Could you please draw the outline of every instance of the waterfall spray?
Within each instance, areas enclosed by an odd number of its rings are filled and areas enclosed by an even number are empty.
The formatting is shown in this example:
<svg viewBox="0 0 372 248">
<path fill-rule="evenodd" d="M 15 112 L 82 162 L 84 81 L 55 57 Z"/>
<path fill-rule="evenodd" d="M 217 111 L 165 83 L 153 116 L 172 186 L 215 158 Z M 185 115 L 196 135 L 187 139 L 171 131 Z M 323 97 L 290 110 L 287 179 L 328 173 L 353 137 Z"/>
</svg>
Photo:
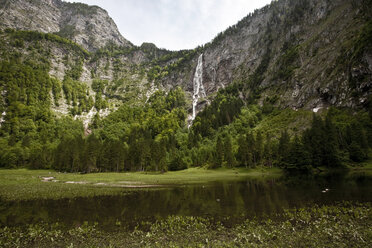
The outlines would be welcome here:
<svg viewBox="0 0 372 248">
<path fill-rule="evenodd" d="M 193 97 L 193 109 L 191 121 L 192 121 L 195 119 L 196 115 L 196 107 L 201 96 L 202 97 L 206 97 L 206 95 L 203 84 L 202 79 L 203 81 L 203 54 L 201 54 L 198 59 L 198 63 L 196 69 L 193 81 L 193 88 L 194 92 Z"/>
</svg>

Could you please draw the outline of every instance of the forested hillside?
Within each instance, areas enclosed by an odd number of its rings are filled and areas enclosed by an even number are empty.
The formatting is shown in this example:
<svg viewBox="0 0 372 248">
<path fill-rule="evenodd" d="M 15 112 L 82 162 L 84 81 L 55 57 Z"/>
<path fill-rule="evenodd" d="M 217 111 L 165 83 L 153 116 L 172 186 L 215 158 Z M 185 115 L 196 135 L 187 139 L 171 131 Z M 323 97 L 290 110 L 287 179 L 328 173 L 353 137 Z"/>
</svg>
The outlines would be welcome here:
<svg viewBox="0 0 372 248">
<path fill-rule="evenodd" d="M 281 0 L 251 14 L 204 46 L 174 53 L 145 42 L 142 46 L 127 45 L 122 38 L 99 47 L 85 43 L 62 32 L 44 32 L 25 30 L 25 22 L 20 21 L 18 26 L 1 25 L 0 36 L 0 166 L 8 168 L 28 167 L 73 172 L 134 171 L 156 171 L 179 170 L 191 167 L 203 166 L 208 168 L 233 167 L 277 166 L 289 170 L 311 171 L 320 167 L 339 167 L 367 160 L 372 143 L 371 53 L 372 26 L 368 0 L 345 1 Z M 206 98 L 197 99 L 197 115 L 194 121 L 190 119 L 192 109 L 193 81 L 197 60 L 202 53 L 202 80 L 207 93 Z M 84 19 L 94 14 L 84 13 Z M 40 2 L 33 0 L 29 4 Z"/>
</svg>

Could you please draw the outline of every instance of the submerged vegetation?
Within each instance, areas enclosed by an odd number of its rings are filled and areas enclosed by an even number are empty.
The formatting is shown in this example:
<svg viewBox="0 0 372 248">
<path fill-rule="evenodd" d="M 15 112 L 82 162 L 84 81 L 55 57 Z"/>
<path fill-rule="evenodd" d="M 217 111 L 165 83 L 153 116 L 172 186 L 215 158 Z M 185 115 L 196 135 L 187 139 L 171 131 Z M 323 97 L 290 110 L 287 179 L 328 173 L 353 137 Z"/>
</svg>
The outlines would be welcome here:
<svg viewBox="0 0 372 248">
<path fill-rule="evenodd" d="M 64 247 L 191 247 L 331 247 L 369 247 L 372 242 L 372 235 L 370 227 L 372 223 L 372 209 L 370 204 L 353 204 L 345 202 L 339 204 L 327 206 L 318 206 L 289 210 L 281 214 L 261 219 L 248 219 L 242 223 L 229 227 L 220 222 L 216 222 L 211 219 L 185 216 L 173 216 L 154 222 L 145 222 L 140 224 L 133 230 L 120 227 L 122 223 L 117 223 L 114 231 L 109 232 L 100 230 L 99 223 L 87 223 L 74 227 L 65 227 L 59 224 L 48 224 L 44 223 L 22 227 L 0 227 L 0 246 L 5 247 L 49 247 L 53 246 Z"/>
</svg>

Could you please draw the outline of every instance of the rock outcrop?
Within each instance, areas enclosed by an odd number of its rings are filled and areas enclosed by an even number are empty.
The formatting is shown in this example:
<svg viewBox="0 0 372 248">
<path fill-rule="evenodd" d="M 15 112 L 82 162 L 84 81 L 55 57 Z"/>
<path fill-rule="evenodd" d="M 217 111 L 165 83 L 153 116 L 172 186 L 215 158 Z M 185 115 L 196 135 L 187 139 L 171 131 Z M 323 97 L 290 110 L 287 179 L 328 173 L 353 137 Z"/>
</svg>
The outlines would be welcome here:
<svg viewBox="0 0 372 248">
<path fill-rule="evenodd" d="M 116 25 L 105 10 L 96 6 L 90 6 L 79 3 L 70 3 L 59 0 L 0 0 L 0 27 L 24 30 L 32 30 L 47 33 L 55 33 L 63 37 L 70 39 L 90 51 L 94 51 L 110 42 L 122 47 L 132 47 L 133 45 L 120 34 Z"/>
</svg>

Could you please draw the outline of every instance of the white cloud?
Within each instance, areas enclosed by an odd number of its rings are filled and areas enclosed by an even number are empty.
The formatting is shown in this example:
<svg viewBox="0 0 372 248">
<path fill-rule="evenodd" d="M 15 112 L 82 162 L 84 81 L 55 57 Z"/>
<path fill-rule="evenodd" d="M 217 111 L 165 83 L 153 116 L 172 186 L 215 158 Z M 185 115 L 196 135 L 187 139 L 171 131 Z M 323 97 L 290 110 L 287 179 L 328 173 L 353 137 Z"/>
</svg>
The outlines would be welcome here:
<svg viewBox="0 0 372 248">
<path fill-rule="evenodd" d="M 90 5 L 97 5 L 107 10 L 109 14 L 114 20 L 123 36 L 138 46 L 144 42 L 150 42 L 154 43 L 159 47 L 166 48 L 171 50 L 190 49 L 208 42 L 212 40 L 218 33 L 235 24 L 245 16 L 256 9 L 260 8 L 272 1 L 270 0 L 67 0 L 71 2 L 77 1 L 86 3 Z"/>
</svg>

